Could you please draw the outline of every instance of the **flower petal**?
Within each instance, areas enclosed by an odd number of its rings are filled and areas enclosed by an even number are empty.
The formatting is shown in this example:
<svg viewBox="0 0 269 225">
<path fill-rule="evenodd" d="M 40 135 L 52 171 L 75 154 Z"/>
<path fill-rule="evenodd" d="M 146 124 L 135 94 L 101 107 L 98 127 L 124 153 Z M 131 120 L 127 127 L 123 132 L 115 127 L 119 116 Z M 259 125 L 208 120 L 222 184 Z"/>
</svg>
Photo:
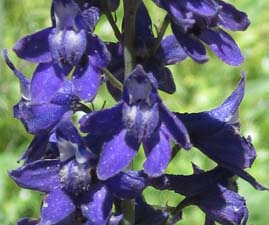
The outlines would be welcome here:
<svg viewBox="0 0 269 225">
<path fill-rule="evenodd" d="M 20 83 L 20 87 L 21 97 L 26 100 L 30 100 L 31 99 L 30 88 L 30 79 L 26 77 L 23 73 L 18 70 L 11 61 L 8 56 L 8 52 L 7 49 L 3 49 L 3 54 L 5 62 L 9 68 L 13 71 L 14 75 L 18 78 Z"/>
<path fill-rule="evenodd" d="M 71 215 L 76 209 L 76 207 L 70 198 L 60 189 L 56 189 L 48 194 L 45 198 L 42 206 L 41 213 L 41 220 L 40 224 L 56 224 L 62 221 Z"/>
<path fill-rule="evenodd" d="M 119 225 L 123 217 L 123 214 L 119 214 L 121 215 L 114 216 L 112 215 L 109 221 L 108 225 Z"/>
<path fill-rule="evenodd" d="M 209 192 L 205 192 L 200 198 L 198 205 L 206 214 L 210 218 L 222 224 L 233 224 L 240 225 L 243 220 L 247 219 L 248 215 L 245 200 L 239 194 L 224 187 L 220 186 L 218 188 Z"/>
<path fill-rule="evenodd" d="M 181 145 L 183 148 L 187 149 L 191 148 L 191 144 L 189 138 L 189 136 L 187 130 L 184 125 L 174 114 L 169 111 L 163 103 L 161 103 L 159 108 L 160 116 L 161 119 L 164 124 L 177 143 Z"/>
<path fill-rule="evenodd" d="M 99 68 L 107 67 L 111 58 L 110 52 L 107 50 L 106 46 L 103 42 L 102 40 L 101 40 L 96 36 L 88 34 L 88 44 L 87 51 L 90 61 L 90 62 L 94 67 Z"/>
<path fill-rule="evenodd" d="M 185 52 L 179 43 L 174 35 L 168 35 L 162 40 L 159 49 L 156 54 L 161 54 L 164 59 L 165 59 L 165 63 L 166 65 L 170 65 L 175 64 L 184 60 L 187 56 Z"/>
<path fill-rule="evenodd" d="M 83 21 L 89 30 L 89 31 L 93 32 L 98 21 L 99 21 L 100 17 L 100 9 L 94 6 L 92 6 L 88 8 L 83 8 L 82 13 Z M 80 3 L 82 3 L 81 7 L 83 7 L 85 6 L 83 2 Z M 79 5 L 79 2 L 78 3 Z"/>
<path fill-rule="evenodd" d="M 115 106 L 109 109 L 106 109 L 88 114 L 80 119 L 79 124 L 80 122 L 80 130 L 83 132 L 88 132 L 94 135 L 112 135 L 116 133 L 120 130 L 122 129 L 122 109 L 123 103 L 120 102 Z"/>
<path fill-rule="evenodd" d="M 48 134 L 45 134 L 41 135 L 35 136 L 31 143 L 21 157 L 20 160 L 25 160 L 24 163 L 24 164 L 28 164 L 32 162 L 36 161 L 40 159 L 45 155 L 47 148 L 49 140 L 50 135 Z"/>
<path fill-rule="evenodd" d="M 244 58 L 239 48 L 235 42 L 228 33 L 220 29 L 213 29 L 215 30 L 209 29 L 203 29 L 199 35 L 199 38 L 208 45 L 211 50 L 224 62 L 230 65 L 234 66 L 238 66 L 243 63 L 244 59 Z"/>
<path fill-rule="evenodd" d="M 48 132 L 55 127 L 55 126 L 60 120 L 63 115 L 68 109 L 67 107 L 51 104 L 31 105 L 30 106 L 28 102 L 21 101 L 16 105 L 14 107 L 14 117 L 22 121 L 27 131 L 28 132 L 32 134 L 39 135 L 43 134 Z"/>
<path fill-rule="evenodd" d="M 140 2 L 140 3 L 137 8 L 135 20 L 135 33 L 134 42 L 136 54 L 137 57 L 145 57 L 148 53 L 152 47 L 154 43 L 154 36 L 152 30 L 152 22 L 147 9 L 143 2 Z"/>
<path fill-rule="evenodd" d="M 42 63 L 37 66 L 32 78 L 30 92 L 31 90 L 31 103 L 33 104 L 38 103 L 36 104 L 46 103 L 50 101 L 55 95 L 60 88 L 61 88 L 63 84 L 63 80 L 61 76 L 62 76 L 60 68 L 56 67 L 51 63 Z"/>
<path fill-rule="evenodd" d="M 56 131 L 57 141 L 58 149 L 59 147 L 60 157 L 61 161 L 69 160 L 70 159 L 75 156 L 76 156 L 76 161 L 81 164 L 85 163 L 86 162 L 91 162 L 88 160 L 95 159 L 96 158 L 92 152 L 91 153 L 84 144 L 82 137 L 79 135 L 78 131 L 74 125 L 72 121 L 72 113 L 67 111 L 57 126 Z"/>
<path fill-rule="evenodd" d="M 29 218 L 22 218 L 18 221 L 17 221 L 16 225 L 37 225 L 39 223 L 39 219 Z"/>
<path fill-rule="evenodd" d="M 215 15 L 217 12 L 216 8 L 214 4 L 211 0 L 199 0 L 201 1 L 193 0 L 176 0 L 177 4 L 186 9 L 196 14 L 207 17 L 211 17 Z"/>
<path fill-rule="evenodd" d="M 218 23 L 225 28 L 233 31 L 237 31 L 238 30 L 243 31 L 247 29 L 250 24 L 250 22 L 248 18 L 246 13 L 243 12 L 236 9 L 233 5 L 228 3 L 221 0 L 215 0 L 217 4 L 218 4 L 222 7 L 219 13 L 218 18 Z"/>
<path fill-rule="evenodd" d="M 141 2 L 137 8 L 135 24 L 135 38 L 144 38 L 145 41 L 154 37 L 152 31 L 152 22 L 147 9 L 143 2 Z"/>
<path fill-rule="evenodd" d="M 171 158 L 171 150 L 169 141 L 169 137 L 163 132 L 160 130 L 151 135 L 152 136 L 148 138 L 143 141 L 144 150 L 146 155 L 146 160 L 144 163 L 144 169 L 147 174 L 151 177 L 157 177 L 163 174 L 168 165 L 169 162 Z"/>
<path fill-rule="evenodd" d="M 83 59 L 79 65 L 77 66 L 75 70 L 72 78 L 72 82 L 75 88 L 75 93 L 84 101 L 88 102 L 93 100 L 97 93 L 100 83 L 100 70 L 94 66 L 89 62 L 89 59 Z"/>
<path fill-rule="evenodd" d="M 115 175 L 129 165 L 136 154 L 138 150 L 139 144 L 135 139 L 127 134 L 126 130 L 123 130 L 117 134 L 114 135 L 109 141 L 104 144 L 103 150 L 100 156 L 99 162 L 97 168 L 97 174 L 99 179 L 101 180 L 105 180 Z"/>
<path fill-rule="evenodd" d="M 153 61 L 149 61 L 145 68 L 146 72 L 150 73 L 154 74 L 153 75 L 156 79 L 158 83 L 158 89 L 170 94 L 173 94 L 176 90 L 176 86 L 173 77 L 173 75 L 170 70 L 162 65 L 160 65 L 158 61 L 151 60 Z"/>
<path fill-rule="evenodd" d="M 33 34 L 27 36 L 21 39 L 17 42 L 13 48 L 13 49 L 19 58 L 25 59 L 31 62 L 38 63 L 43 63 L 48 62 L 52 60 L 50 51 L 48 37 L 51 32 L 52 28 L 50 27 L 43 30 L 37 32 Z"/>
<path fill-rule="evenodd" d="M 231 125 L 232 121 L 231 120 L 237 119 L 233 117 L 237 116 L 236 115 L 237 110 L 238 112 L 239 106 L 244 96 L 245 92 L 245 88 L 246 76 L 243 74 L 241 79 L 236 88 L 228 98 L 218 107 L 208 112 L 209 116 L 223 122 L 229 122 Z"/>
<path fill-rule="evenodd" d="M 9 176 L 20 186 L 27 189 L 37 190 L 43 192 L 50 192 L 55 189 L 59 187 L 60 187 L 60 179 L 58 174 L 59 166 L 59 160 L 43 160 L 41 161 L 37 161 L 33 163 L 31 163 L 16 170 L 13 170 L 9 172 Z"/>
<path fill-rule="evenodd" d="M 114 177 L 110 178 L 104 182 L 107 187 L 108 187 L 110 192 L 113 192 L 118 198 L 125 199 L 132 199 L 136 197 L 141 194 L 144 189 L 147 185 L 147 179 L 145 173 L 142 172 L 144 171 L 128 171 L 126 172 L 121 172 L 114 176 Z"/>
<path fill-rule="evenodd" d="M 221 179 L 227 179 L 233 176 L 232 175 L 228 170 L 227 170 L 220 167 L 216 167 L 215 169 L 205 172 L 197 174 L 189 175 L 174 175 L 166 174 L 161 176 L 157 178 L 152 178 L 150 182 L 150 185 L 160 190 L 168 189 L 169 190 L 173 190 L 177 193 L 178 193 L 187 197 L 192 197 L 208 191 L 216 183 L 221 181 Z"/>
<path fill-rule="evenodd" d="M 202 43 L 193 35 L 192 34 L 184 33 L 173 23 L 171 24 L 172 30 L 177 40 L 184 50 L 187 55 L 192 58 L 195 62 L 199 63 L 203 63 L 208 61 L 208 57 L 206 55 L 206 50 Z"/>
<path fill-rule="evenodd" d="M 111 195 L 105 186 L 101 185 L 96 185 L 92 187 L 91 186 L 91 191 L 90 196 L 88 199 L 89 203 L 81 205 L 82 214 L 88 219 L 86 224 L 89 225 L 106 225 L 108 220 L 109 220 L 109 216 L 112 209 L 112 197 Z"/>
</svg>

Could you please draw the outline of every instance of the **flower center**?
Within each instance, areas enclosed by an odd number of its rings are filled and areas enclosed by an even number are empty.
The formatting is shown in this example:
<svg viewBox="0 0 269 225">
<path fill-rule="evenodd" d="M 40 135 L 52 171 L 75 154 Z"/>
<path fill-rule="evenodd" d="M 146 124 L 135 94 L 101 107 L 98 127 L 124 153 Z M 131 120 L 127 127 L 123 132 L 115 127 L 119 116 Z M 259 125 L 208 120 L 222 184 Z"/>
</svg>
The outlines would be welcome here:
<svg viewBox="0 0 269 225">
<path fill-rule="evenodd" d="M 90 168 L 89 168 L 84 164 L 80 164 L 74 160 L 73 160 L 64 165 L 60 171 L 60 174 L 62 186 L 66 191 L 75 195 L 78 195 L 82 193 L 82 192 L 89 191 L 92 179 L 91 180 L 91 175 Z"/>
</svg>

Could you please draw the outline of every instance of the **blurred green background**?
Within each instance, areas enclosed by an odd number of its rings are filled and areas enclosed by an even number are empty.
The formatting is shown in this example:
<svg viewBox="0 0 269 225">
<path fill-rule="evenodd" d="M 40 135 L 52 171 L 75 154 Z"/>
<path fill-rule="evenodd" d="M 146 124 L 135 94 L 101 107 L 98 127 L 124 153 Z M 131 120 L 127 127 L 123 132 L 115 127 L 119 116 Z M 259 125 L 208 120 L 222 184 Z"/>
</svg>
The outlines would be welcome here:
<svg viewBox="0 0 269 225">
<path fill-rule="evenodd" d="M 232 34 L 239 45 L 246 58 L 245 63 L 236 69 L 224 64 L 209 52 L 210 60 L 207 64 L 198 65 L 189 59 L 178 65 L 171 67 L 174 73 L 178 92 L 172 96 L 162 94 L 165 103 L 173 110 L 183 112 L 195 112 L 207 110 L 217 106 L 231 93 L 240 78 L 240 71 L 244 70 L 247 74 L 246 94 L 240 109 L 240 117 L 242 133 L 246 136 L 250 134 L 257 151 L 257 158 L 253 166 L 249 171 L 259 181 L 268 186 L 269 155 L 269 31 L 269 3 L 265 0 L 254 1 L 250 0 L 230 1 L 243 11 L 247 12 L 252 24 L 246 32 L 239 32 Z M 20 98 L 18 82 L 13 75 L 7 68 L 0 57 L 0 193 L 0 225 L 13 225 L 18 218 L 26 216 L 34 216 L 38 218 L 41 194 L 20 189 L 8 178 L 7 171 L 18 167 L 17 159 L 26 148 L 31 138 L 25 131 L 21 123 L 12 117 L 12 107 Z M 0 49 L 7 48 L 15 65 L 26 74 L 30 76 L 34 69 L 34 65 L 18 59 L 11 50 L 16 40 L 26 35 L 48 26 L 50 22 L 49 12 L 50 6 L 50 1 L 41 0 L 37 1 L 27 0 L 0 0 Z M 245 196 L 250 212 L 249 224 L 256 225 L 267 225 L 269 217 L 269 193 L 256 191 L 246 182 L 239 180 L 239 190 L 241 195 Z M 172 162 L 168 168 L 168 172 L 186 174 L 191 174 L 191 161 L 206 169 L 211 168 L 215 165 L 198 151 L 194 150 L 187 152 L 181 151 Z M 181 197 L 170 192 L 159 192 L 148 188 L 145 192 L 148 201 L 153 204 L 175 205 L 180 201 Z M 184 219 L 180 224 L 187 225 L 203 225 L 204 215 L 197 207 L 190 207 L 185 210 L 183 215 Z M 103 17 L 96 32 L 107 41 L 111 41 L 112 32 L 108 24 Z M 96 108 L 100 108 L 105 100 L 109 102 L 107 106 L 115 104 L 107 94 L 103 86 L 94 103 Z M 157 9 L 150 0 L 145 0 L 146 4 L 152 13 L 152 18 L 157 27 L 161 22 L 164 12 L 156 13 Z M 136 159 L 136 168 L 141 168 L 144 153 L 140 152 Z M 117 18 L 120 25 L 122 15 L 120 11 Z"/>
</svg>

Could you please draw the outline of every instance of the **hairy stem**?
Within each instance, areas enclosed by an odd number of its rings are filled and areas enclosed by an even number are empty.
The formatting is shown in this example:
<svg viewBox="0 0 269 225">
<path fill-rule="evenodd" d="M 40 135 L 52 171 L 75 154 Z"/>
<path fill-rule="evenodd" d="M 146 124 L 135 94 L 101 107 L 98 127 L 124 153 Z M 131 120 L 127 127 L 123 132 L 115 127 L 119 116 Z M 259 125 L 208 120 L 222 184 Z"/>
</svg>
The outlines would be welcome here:
<svg viewBox="0 0 269 225">
<path fill-rule="evenodd" d="M 124 22 L 123 20 L 124 38 L 123 42 L 124 48 L 124 58 L 125 70 L 124 75 L 125 79 L 127 78 L 133 69 L 135 65 L 136 58 L 134 46 L 135 34 L 135 20 L 137 7 L 141 0 L 125 0 L 123 1 L 124 5 Z M 134 200 L 123 200 L 121 204 L 121 209 L 124 216 L 123 215 L 123 220 L 122 225 L 134 225 L 135 223 L 135 204 Z M 133 167 L 133 163 L 131 163 L 128 169 L 132 169 Z"/>
<path fill-rule="evenodd" d="M 140 1 L 141 0 L 124 0 L 124 26 L 123 24 L 124 30 L 124 51 L 125 71 L 125 80 L 134 68 L 136 58 L 135 53 L 134 47 L 135 29 L 135 19 L 137 7 Z"/>
<path fill-rule="evenodd" d="M 106 68 L 102 68 L 102 72 L 104 73 L 106 77 L 110 82 L 113 86 L 121 91 L 123 91 L 123 86 L 121 82 L 107 69 Z"/>
</svg>

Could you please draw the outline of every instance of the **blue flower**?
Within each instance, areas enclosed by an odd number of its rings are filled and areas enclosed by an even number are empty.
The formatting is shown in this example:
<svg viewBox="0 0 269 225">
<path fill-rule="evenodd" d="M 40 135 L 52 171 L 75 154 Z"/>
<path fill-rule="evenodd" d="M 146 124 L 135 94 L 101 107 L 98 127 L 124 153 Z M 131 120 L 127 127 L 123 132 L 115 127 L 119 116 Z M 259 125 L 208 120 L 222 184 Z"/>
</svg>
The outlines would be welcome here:
<svg viewBox="0 0 269 225">
<path fill-rule="evenodd" d="M 91 23 L 95 27 L 96 20 L 90 21 L 83 16 L 83 12 L 75 2 L 71 0 L 54 0 L 52 9 L 53 13 L 53 26 L 30 35 L 23 38 L 16 43 L 13 49 L 19 57 L 35 63 L 40 63 L 38 68 L 40 73 L 43 73 L 42 77 L 46 75 L 48 82 L 52 76 L 47 75 L 48 70 L 52 71 L 56 77 L 63 80 L 66 79 L 67 74 L 75 67 L 72 77 L 70 81 L 72 87 L 75 91 L 79 98 L 85 101 L 92 101 L 96 94 L 100 83 L 100 69 L 107 66 L 110 59 L 110 55 L 106 48 L 104 43 L 96 36 L 92 35 L 92 30 L 87 23 Z M 51 82 L 52 86 L 55 83 Z"/>
<path fill-rule="evenodd" d="M 37 135 L 41 135 L 48 134 L 56 125 L 61 119 L 64 114 L 68 111 L 76 110 L 77 107 L 80 100 L 74 92 L 71 81 L 65 81 L 56 75 L 55 70 L 47 64 L 40 64 L 35 71 L 32 80 L 31 80 L 26 77 L 19 71 L 15 67 L 8 58 L 6 49 L 4 51 L 4 56 L 7 64 L 20 81 L 21 93 L 21 99 L 18 104 L 14 106 L 14 117 L 21 120 L 28 132 Z"/>
<path fill-rule="evenodd" d="M 150 205 L 146 202 L 142 196 L 140 196 L 135 199 L 135 225 L 141 225 L 139 224 L 150 225 L 159 225 L 164 224 L 164 223 L 168 218 L 169 214 L 165 209 L 157 208 L 154 207 Z"/>
<path fill-rule="evenodd" d="M 172 30 L 178 41 L 185 51 L 187 55 L 197 62 L 202 63 L 207 61 L 206 50 L 202 42 L 206 44 L 221 60 L 230 65 L 237 66 L 243 62 L 244 58 L 241 53 L 239 48 L 229 34 L 224 31 L 221 27 L 232 31 L 241 30 L 245 30 L 249 25 L 249 21 L 246 14 L 238 10 L 232 5 L 221 0 L 202 0 L 198 1 L 190 0 L 173 0 L 169 1 L 161 0 L 153 0 L 156 4 L 166 10 L 171 20 Z"/>
<path fill-rule="evenodd" d="M 42 205 L 41 212 L 40 224 L 70 224 L 74 219 L 74 215 L 77 216 L 76 220 L 80 219 L 84 220 L 85 224 L 98 225 L 105 225 L 109 221 L 112 210 L 114 198 L 127 199 L 134 198 L 141 193 L 147 184 L 147 179 L 143 172 L 133 171 L 122 172 L 111 178 L 105 181 L 98 180 L 95 171 L 96 164 L 98 157 L 90 151 L 74 126 L 71 121 L 71 114 L 67 113 L 56 128 L 57 146 L 60 153 L 60 159 L 51 159 L 39 160 L 28 164 L 16 170 L 10 171 L 10 177 L 20 186 L 24 188 L 40 191 L 46 194 Z M 117 219 L 113 218 L 110 225 L 119 223 Z M 74 224 L 79 223 L 75 220 Z M 29 221 L 27 218 L 23 221 Z"/>
<path fill-rule="evenodd" d="M 156 82 L 152 74 L 147 74 L 139 64 L 129 76 L 124 83 L 124 88 L 123 99 L 115 106 L 111 108 L 89 114 L 83 117 L 80 121 L 80 128 L 82 132 L 88 132 L 94 135 L 103 135 L 107 137 L 100 158 L 97 168 L 97 172 L 99 179 L 106 179 L 116 174 L 123 169 L 132 161 L 138 150 L 140 143 L 143 143 L 144 148 L 147 159 L 144 164 L 144 171 L 151 176 L 158 176 L 162 174 L 166 168 L 171 158 L 170 137 L 176 141 L 181 146 L 188 150 L 191 146 L 187 132 L 183 124 L 175 115 L 170 112 L 162 102 L 157 93 Z"/>
<path fill-rule="evenodd" d="M 233 178 L 233 174 L 224 168 L 218 167 L 212 170 L 205 172 L 201 170 L 196 166 L 194 164 L 194 174 L 186 176 L 180 175 L 171 175 L 167 174 L 160 177 L 152 179 L 152 186 L 161 190 L 167 189 L 172 190 L 186 197 L 174 210 L 172 214 L 176 218 L 180 215 L 183 208 L 190 205 L 197 205 L 206 215 L 206 225 L 213 224 L 217 222 L 221 224 L 227 224 L 245 225 L 248 219 L 248 211 L 245 200 L 237 192 L 237 186 Z M 173 221 L 174 217 L 170 220 Z"/>
<path fill-rule="evenodd" d="M 245 87 L 245 76 L 244 74 L 237 87 L 229 97 L 218 107 L 209 111 L 197 113 L 186 114 L 176 113 L 177 117 L 183 122 L 187 129 L 194 147 L 195 147 L 201 151 L 221 166 L 227 169 L 233 173 L 246 180 L 256 188 L 262 190 L 268 189 L 261 185 L 243 169 L 251 167 L 252 164 L 256 157 L 256 153 L 250 139 L 243 137 L 240 133 L 240 127 L 238 115 L 238 109 L 244 95 Z"/>
</svg>

